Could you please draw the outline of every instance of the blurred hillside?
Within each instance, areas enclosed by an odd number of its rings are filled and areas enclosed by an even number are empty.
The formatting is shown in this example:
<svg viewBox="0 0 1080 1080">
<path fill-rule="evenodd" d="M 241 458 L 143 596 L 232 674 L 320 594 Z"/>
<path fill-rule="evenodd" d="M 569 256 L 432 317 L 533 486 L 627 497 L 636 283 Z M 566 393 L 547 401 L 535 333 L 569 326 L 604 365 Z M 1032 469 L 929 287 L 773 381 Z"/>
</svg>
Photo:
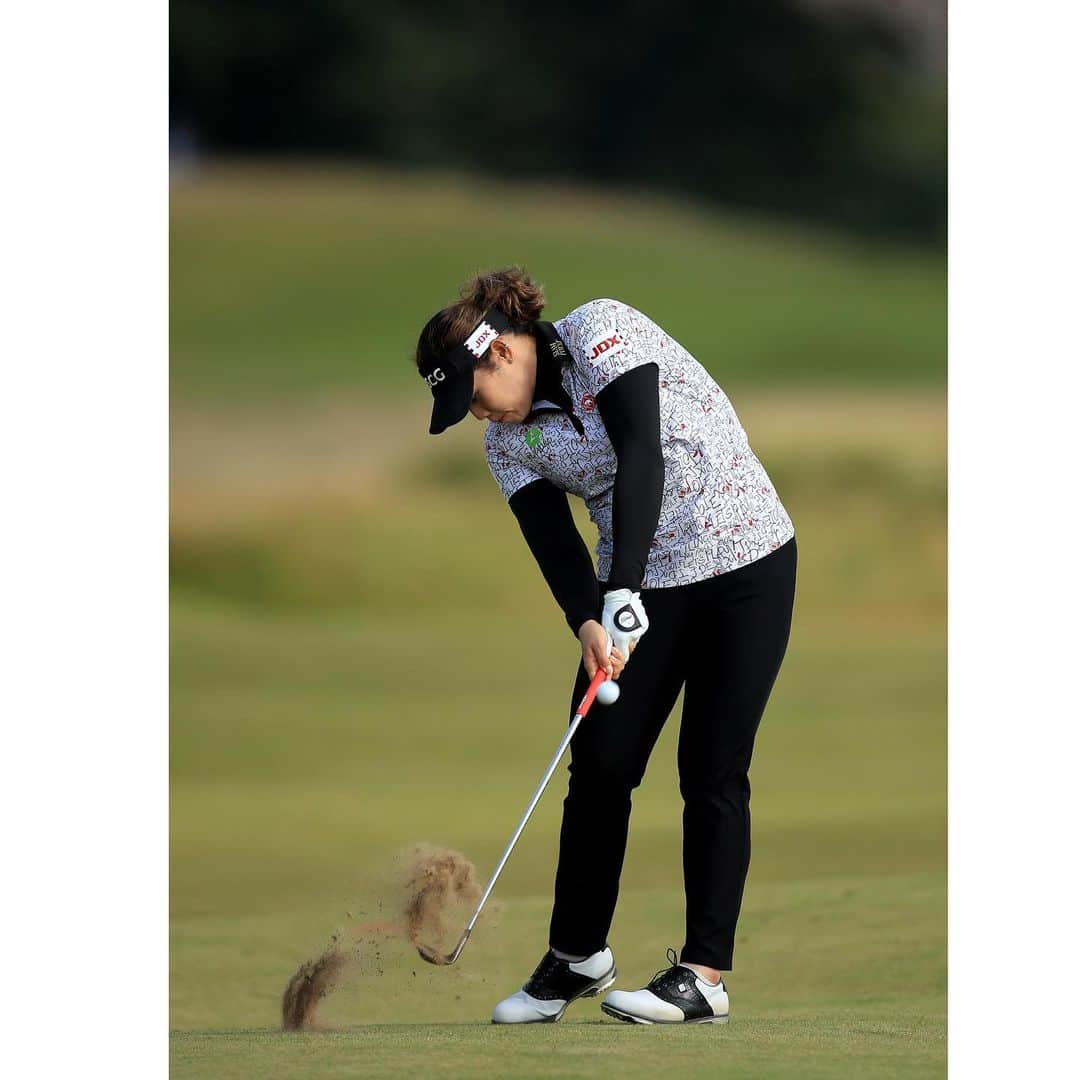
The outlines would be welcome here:
<svg viewBox="0 0 1080 1080">
<path fill-rule="evenodd" d="M 470 270 L 522 260 L 547 287 L 552 318 L 596 295 L 613 295 L 641 307 L 691 349 L 727 391 L 806 541 L 803 617 L 936 621 L 943 612 L 945 303 L 943 259 L 927 251 L 845 239 L 819 230 L 750 224 L 662 199 L 595 198 L 579 190 L 470 183 L 460 178 L 341 168 L 234 167 L 199 170 L 173 184 L 171 254 L 173 583 L 180 591 L 268 610 L 364 609 L 370 612 L 446 604 L 514 609 L 525 587 L 538 611 L 551 606 L 483 462 L 480 424 L 468 420 L 434 440 L 426 435 L 430 397 L 409 359 L 418 329 Z M 459 568 L 452 582 L 423 556 L 435 530 L 434 515 Z M 468 543 L 480 525 L 506 544 L 506 560 Z M 595 534 L 578 507 L 583 535 Z"/>
<path fill-rule="evenodd" d="M 334 393 L 351 388 L 414 395 L 421 389 L 408 359 L 420 327 L 472 271 L 519 261 L 545 284 L 553 319 L 595 296 L 611 295 L 638 306 L 682 341 L 726 388 L 743 385 L 945 385 L 945 264 L 943 255 L 909 247 L 859 241 L 823 231 L 748 221 L 669 199 L 619 197 L 560 187 L 468 181 L 456 175 L 278 165 L 201 168 L 181 175 L 173 185 L 171 224 L 171 368 L 174 393 L 203 399 Z"/>
<path fill-rule="evenodd" d="M 688 195 L 732 208 L 829 223 L 862 232 L 941 240 L 945 217 L 944 0 L 900 4 L 861 0 L 758 0 L 748 3 L 672 0 L 659 10 L 639 3 L 553 0 L 545 5 L 448 6 L 427 0 L 325 0 L 299 5 L 279 0 L 238 0 L 212 5 L 196 0 L 174 0 L 171 11 L 170 99 L 173 146 L 187 154 L 350 158 L 402 167 L 449 168 L 513 181 L 534 179 Z"/>
</svg>

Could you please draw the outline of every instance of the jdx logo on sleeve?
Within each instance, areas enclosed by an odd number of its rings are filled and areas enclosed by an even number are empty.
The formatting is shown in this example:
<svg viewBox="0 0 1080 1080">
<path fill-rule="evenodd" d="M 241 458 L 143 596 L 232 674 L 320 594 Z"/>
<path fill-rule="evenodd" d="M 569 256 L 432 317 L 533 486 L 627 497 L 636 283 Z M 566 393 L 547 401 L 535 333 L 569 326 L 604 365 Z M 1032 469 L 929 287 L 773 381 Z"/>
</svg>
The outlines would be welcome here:
<svg viewBox="0 0 1080 1080">
<path fill-rule="evenodd" d="M 608 328 L 586 345 L 586 353 L 590 360 L 596 360 L 603 355 L 617 352 L 625 347 L 626 342 L 614 328 Z"/>
</svg>

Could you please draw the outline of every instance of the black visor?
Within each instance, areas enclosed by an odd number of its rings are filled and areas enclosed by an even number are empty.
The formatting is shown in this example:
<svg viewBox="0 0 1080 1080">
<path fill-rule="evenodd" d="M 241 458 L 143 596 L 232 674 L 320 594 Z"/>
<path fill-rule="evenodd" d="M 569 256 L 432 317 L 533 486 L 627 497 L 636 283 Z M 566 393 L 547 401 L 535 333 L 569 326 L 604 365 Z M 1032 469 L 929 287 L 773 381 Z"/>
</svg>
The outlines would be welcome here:
<svg viewBox="0 0 1080 1080">
<path fill-rule="evenodd" d="M 510 328 L 510 321 L 498 311 L 492 310 L 485 314 L 463 343 L 439 359 L 423 365 L 418 369 L 431 390 L 434 400 L 429 432 L 437 435 L 463 419 L 469 410 L 474 390 L 474 376 L 476 364 L 499 334 Z"/>
</svg>

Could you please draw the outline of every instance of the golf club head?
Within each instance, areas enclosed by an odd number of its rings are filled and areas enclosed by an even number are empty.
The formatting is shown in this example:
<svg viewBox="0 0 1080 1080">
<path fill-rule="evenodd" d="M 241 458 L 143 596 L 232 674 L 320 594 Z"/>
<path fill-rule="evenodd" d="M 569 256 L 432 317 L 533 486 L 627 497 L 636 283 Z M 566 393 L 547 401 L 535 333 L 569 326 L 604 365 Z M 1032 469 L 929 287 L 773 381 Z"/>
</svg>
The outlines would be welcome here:
<svg viewBox="0 0 1080 1080">
<path fill-rule="evenodd" d="M 418 953 L 422 959 L 431 964 L 438 966 L 444 966 L 450 962 L 448 957 L 425 945 L 421 944 L 417 944 L 417 949 Z"/>
<path fill-rule="evenodd" d="M 453 964 L 459 957 L 469 937 L 471 930 L 467 929 L 451 953 L 444 954 L 423 944 L 417 944 L 417 951 L 423 960 L 437 966 L 447 966 Z"/>
</svg>

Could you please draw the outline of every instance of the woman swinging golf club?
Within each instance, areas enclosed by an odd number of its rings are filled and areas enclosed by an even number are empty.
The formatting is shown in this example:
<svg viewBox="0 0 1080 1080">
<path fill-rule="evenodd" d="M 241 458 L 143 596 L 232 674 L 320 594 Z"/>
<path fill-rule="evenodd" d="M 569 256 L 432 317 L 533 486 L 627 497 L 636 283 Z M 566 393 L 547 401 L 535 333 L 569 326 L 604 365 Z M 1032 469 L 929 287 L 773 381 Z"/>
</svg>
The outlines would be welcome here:
<svg viewBox="0 0 1080 1080">
<path fill-rule="evenodd" d="M 600 1006 L 610 1015 L 636 1023 L 724 1022 L 730 1005 L 721 973 L 731 969 L 736 926 L 750 857 L 749 770 L 755 735 L 787 646 L 795 591 L 796 545 L 792 524 L 724 392 L 688 351 L 642 313 L 614 299 L 591 300 L 555 323 L 541 321 L 545 293 L 519 268 L 480 275 L 423 327 L 415 360 L 435 399 L 429 432 L 437 435 L 468 414 L 485 421 L 486 459 L 582 652 L 570 710 L 600 667 L 622 682 L 623 694 L 609 709 L 591 712 L 573 740 L 547 952 L 523 988 L 494 1007 L 495 1023 L 554 1022 L 578 998 L 595 996 L 612 985 L 617 973 L 607 938 L 616 904 L 634 788 L 641 782 L 650 753 L 681 689 L 686 688 L 677 757 L 682 798 L 686 937 L 681 953 L 642 989 L 609 991 Z M 566 492 L 582 497 L 598 530 L 597 571 L 571 517 Z"/>
</svg>

